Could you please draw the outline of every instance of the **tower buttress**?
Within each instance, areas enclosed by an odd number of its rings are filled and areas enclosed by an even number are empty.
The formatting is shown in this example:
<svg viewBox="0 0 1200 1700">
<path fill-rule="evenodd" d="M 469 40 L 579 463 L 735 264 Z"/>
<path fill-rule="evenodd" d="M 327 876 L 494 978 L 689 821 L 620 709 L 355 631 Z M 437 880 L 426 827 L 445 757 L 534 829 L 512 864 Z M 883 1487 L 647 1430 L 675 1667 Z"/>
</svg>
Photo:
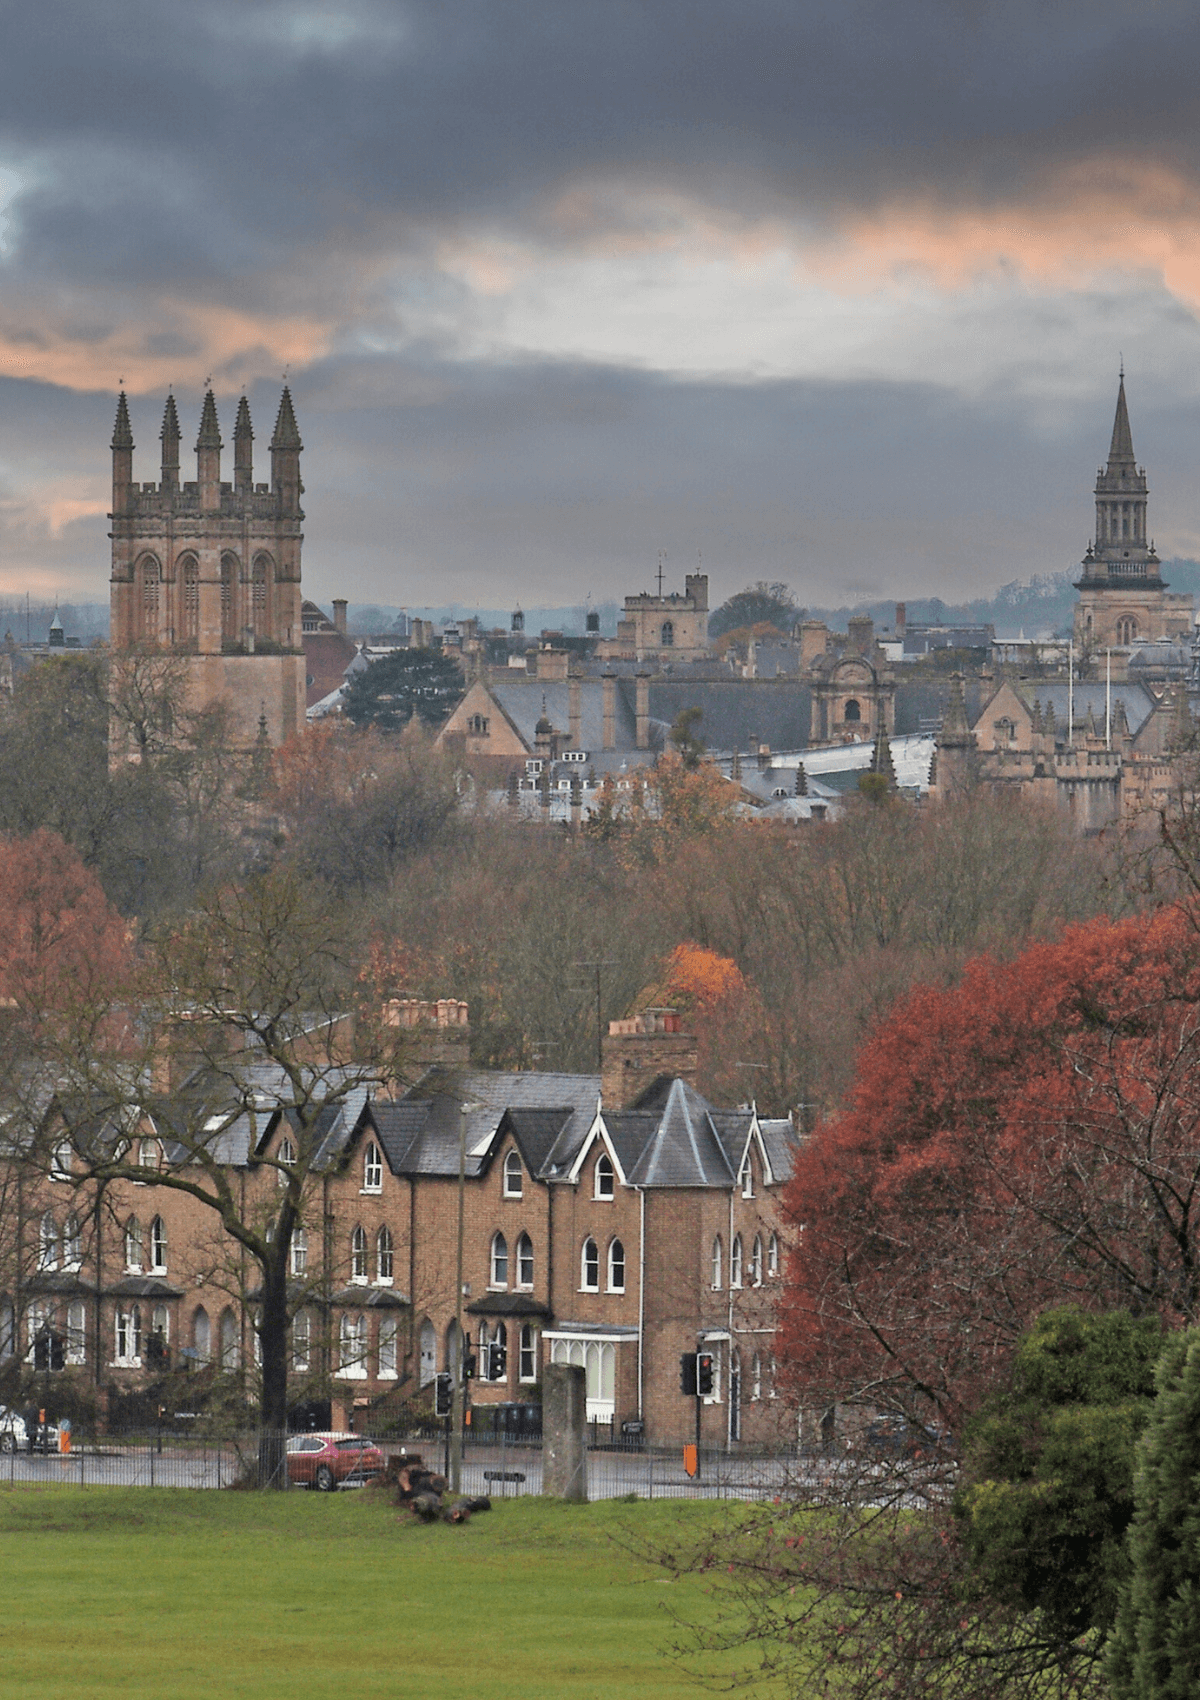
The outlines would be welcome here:
<svg viewBox="0 0 1200 1700">
<path fill-rule="evenodd" d="M 235 489 L 246 496 L 252 492 L 253 478 L 253 432 L 247 397 L 243 394 L 239 402 L 234 432 L 235 474 Z"/>
</svg>

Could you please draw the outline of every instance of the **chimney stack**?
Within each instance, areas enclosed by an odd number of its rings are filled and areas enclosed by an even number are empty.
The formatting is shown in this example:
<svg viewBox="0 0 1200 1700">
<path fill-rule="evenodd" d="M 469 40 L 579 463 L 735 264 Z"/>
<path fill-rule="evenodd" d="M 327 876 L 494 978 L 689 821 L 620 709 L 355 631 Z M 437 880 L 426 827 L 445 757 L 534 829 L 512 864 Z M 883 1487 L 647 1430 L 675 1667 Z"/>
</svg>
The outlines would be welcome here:
<svg viewBox="0 0 1200 1700">
<path fill-rule="evenodd" d="M 616 674 L 607 670 L 602 676 L 603 706 L 603 749 L 608 752 L 616 749 Z"/>
<path fill-rule="evenodd" d="M 649 727 L 649 673 L 644 670 L 639 670 L 636 675 L 636 747 L 640 750 L 646 750 L 650 748 Z"/>
<path fill-rule="evenodd" d="M 628 1108 L 660 1077 L 681 1078 L 692 1084 L 698 1067 L 698 1044 L 695 1036 L 682 1030 L 682 1017 L 676 1012 L 651 1010 L 632 1018 L 610 1021 L 608 1034 L 602 1043 L 601 1101 L 604 1107 L 616 1110 Z"/>
<path fill-rule="evenodd" d="M 344 636 L 347 631 L 347 599 L 333 599 L 333 621 L 336 631 Z"/>
</svg>

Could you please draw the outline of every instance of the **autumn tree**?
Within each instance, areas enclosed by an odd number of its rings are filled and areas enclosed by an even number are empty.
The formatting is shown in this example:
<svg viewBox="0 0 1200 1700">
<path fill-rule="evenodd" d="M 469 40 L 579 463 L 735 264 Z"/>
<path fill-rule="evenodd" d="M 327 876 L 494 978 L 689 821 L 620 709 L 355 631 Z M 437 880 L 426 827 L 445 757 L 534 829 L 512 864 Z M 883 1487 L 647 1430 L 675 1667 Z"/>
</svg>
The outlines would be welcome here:
<svg viewBox="0 0 1200 1700">
<path fill-rule="evenodd" d="M 1193 1201 L 1200 1178 L 1200 942 L 1190 912 L 1175 906 L 1148 919 L 1080 925 L 1006 963 L 978 959 L 952 988 L 922 988 L 903 998 L 865 1046 L 845 1108 L 819 1128 L 798 1159 L 786 1201 L 796 1232 L 781 1338 L 800 1398 L 820 1409 L 838 1402 L 895 1409 L 956 1424 L 1007 1367 L 1015 1340 L 1040 1309 L 1069 1299 L 1096 1309 L 1138 1307 L 1174 1325 L 1191 1321 L 1200 1302 L 1200 1265 Z"/>
</svg>

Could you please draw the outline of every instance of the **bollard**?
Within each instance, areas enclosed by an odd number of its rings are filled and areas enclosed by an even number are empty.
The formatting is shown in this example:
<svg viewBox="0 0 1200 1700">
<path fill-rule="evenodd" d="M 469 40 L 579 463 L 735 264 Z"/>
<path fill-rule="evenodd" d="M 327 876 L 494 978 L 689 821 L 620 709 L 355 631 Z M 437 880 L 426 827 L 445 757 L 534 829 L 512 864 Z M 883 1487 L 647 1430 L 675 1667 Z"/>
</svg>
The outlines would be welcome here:
<svg viewBox="0 0 1200 1700">
<path fill-rule="evenodd" d="M 69 1456 L 71 1449 L 71 1424 L 69 1420 L 64 1420 L 59 1424 L 58 1441 L 58 1449 L 60 1456 Z"/>
</svg>

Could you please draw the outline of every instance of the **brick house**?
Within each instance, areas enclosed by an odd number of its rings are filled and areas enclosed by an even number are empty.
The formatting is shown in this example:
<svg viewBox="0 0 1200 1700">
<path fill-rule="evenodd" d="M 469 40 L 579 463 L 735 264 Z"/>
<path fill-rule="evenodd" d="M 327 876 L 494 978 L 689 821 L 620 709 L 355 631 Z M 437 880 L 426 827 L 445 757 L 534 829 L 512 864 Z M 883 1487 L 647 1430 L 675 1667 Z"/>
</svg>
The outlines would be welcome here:
<svg viewBox="0 0 1200 1700">
<path fill-rule="evenodd" d="M 458 1348 L 455 1285 L 462 1158 L 463 1328 L 477 1364 L 471 1404 L 538 1403 L 545 1362 L 579 1362 L 587 1371 L 588 1416 L 603 1433 L 640 1420 L 651 1440 L 672 1443 L 693 1437 L 696 1405 L 679 1391 L 679 1355 L 702 1348 L 713 1353 L 717 1378 L 700 1416 L 707 1445 L 772 1439 L 782 1418 L 774 1398 L 771 1340 L 782 1257 L 778 1195 L 796 1144 L 791 1123 L 709 1105 L 694 1088 L 695 1042 L 670 1014 L 611 1024 L 602 1074 L 502 1073 L 466 1067 L 464 1008 L 447 1024 L 437 1006 L 406 1005 L 403 1019 L 425 1023 L 431 1064 L 401 1096 L 356 1089 L 322 1113 L 302 1219 L 290 1246 L 291 1364 L 294 1400 L 329 1400 L 334 1422 L 382 1423 L 454 1361 Z M 65 1144 L 44 1172 L 24 1177 L 14 1255 L 0 1281 L 0 1375 L 19 1361 L 89 1384 L 110 1401 L 169 1372 L 242 1377 L 254 1369 L 255 1266 L 216 1228 L 214 1212 L 190 1196 L 153 1183 L 153 1171 L 185 1160 L 167 1130 L 140 1126 L 138 1150 L 148 1181 L 93 1185 Z M 267 1214 L 295 1133 L 282 1075 L 261 1067 L 254 1083 L 262 1114 L 235 1116 L 219 1134 L 219 1161 L 244 1215 Z"/>
</svg>

